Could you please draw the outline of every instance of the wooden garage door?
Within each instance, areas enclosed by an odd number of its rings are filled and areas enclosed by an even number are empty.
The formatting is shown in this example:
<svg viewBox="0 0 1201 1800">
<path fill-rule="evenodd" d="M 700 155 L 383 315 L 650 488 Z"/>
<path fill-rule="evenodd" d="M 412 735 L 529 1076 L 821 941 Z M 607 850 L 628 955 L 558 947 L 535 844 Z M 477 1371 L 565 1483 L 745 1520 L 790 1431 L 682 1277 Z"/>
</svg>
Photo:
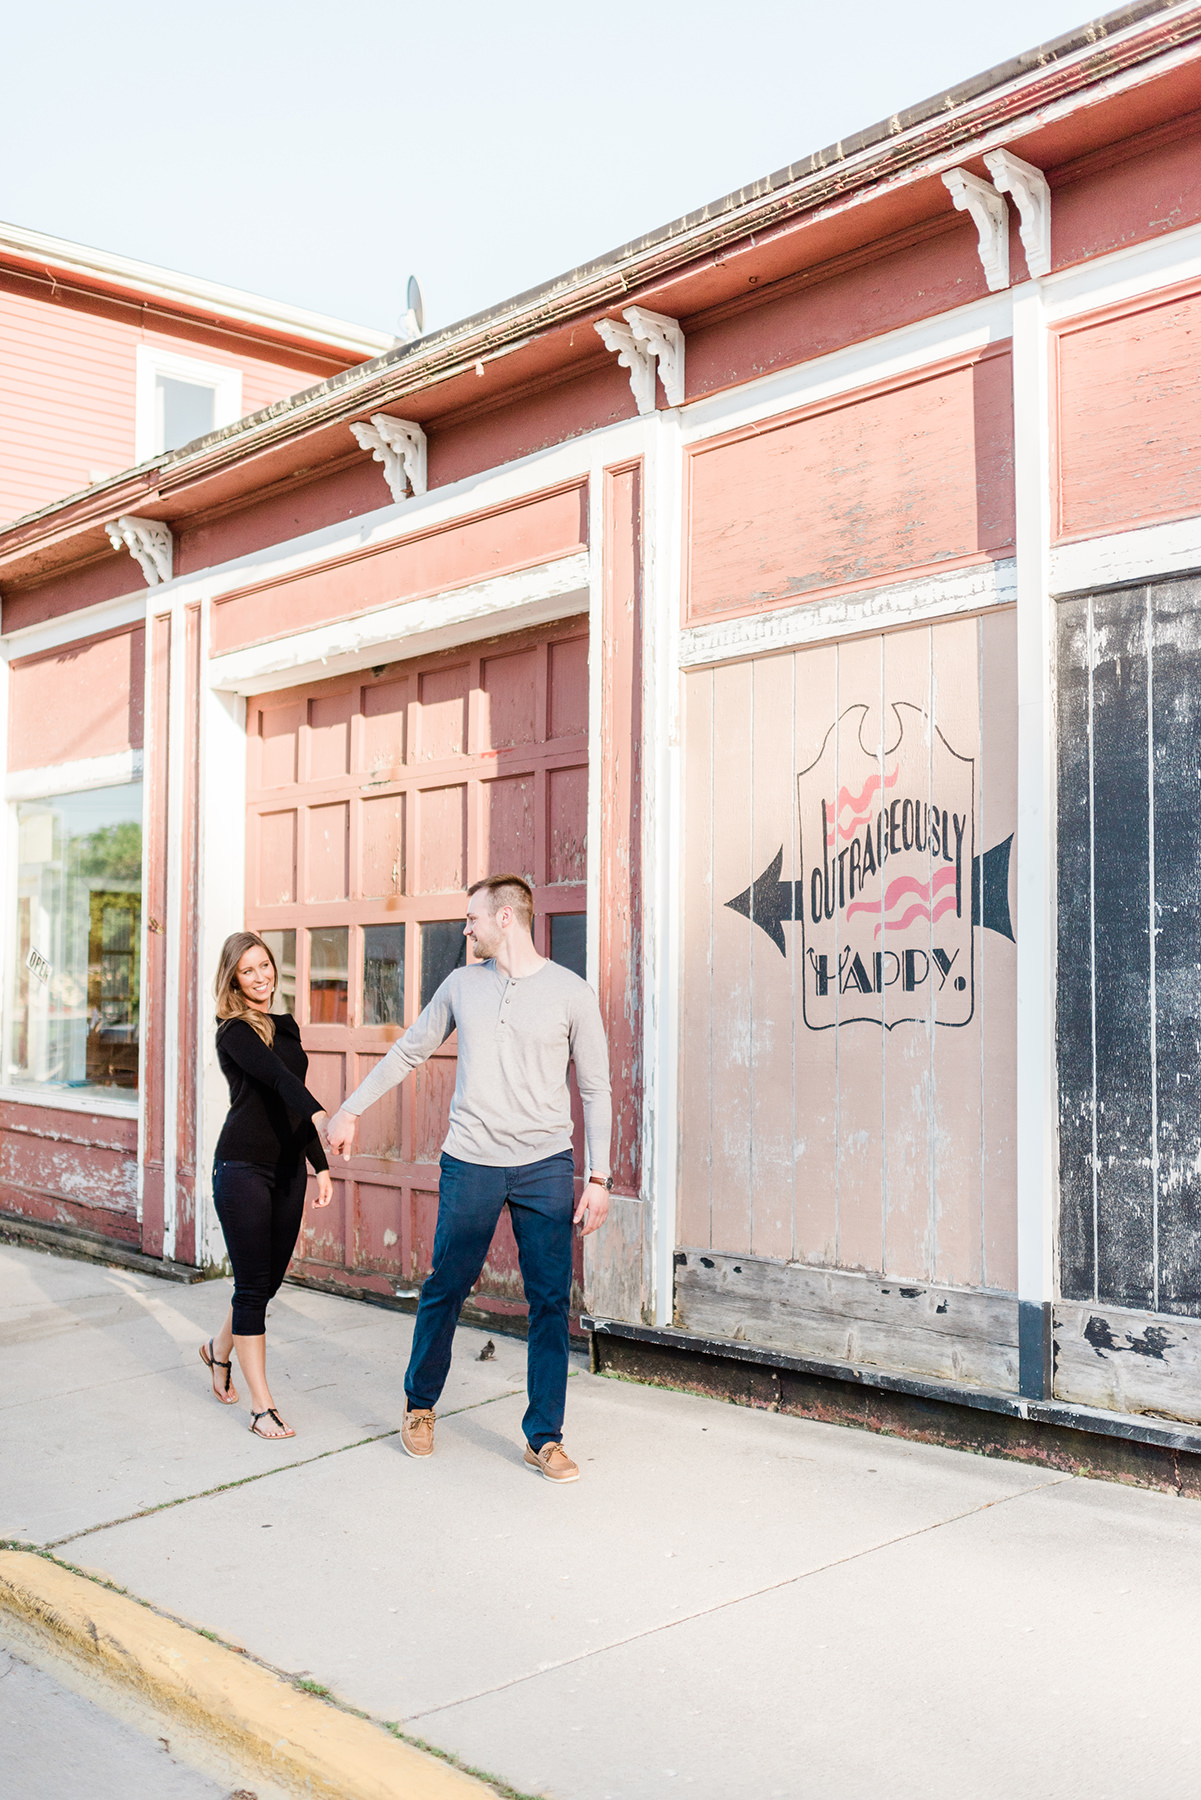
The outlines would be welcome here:
<svg viewBox="0 0 1201 1800">
<path fill-rule="evenodd" d="M 537 948 L 583 973 L 587 786 L 587 621 L 578 619 L 414 662 L 399 662 L 248 702 L 247 925 L 267 936 L 283 972 L 287 1004 L 296 1012 L 310 1059 L 310 1086 L 332 1112 L 418 1014 L 445 974 L 466 954 L 462 929 L 467 884 L 491 872 L 521 871 L 535 888 Z M 335 1166 L 334 1204 L 307 1217 L 297 1273 L 336 1284 L 402 1294 L 415 1291 L 428 1271 L 436 1209 L 437 1164 L 455 1078 L 455 1039 L 363 1119 L 357 1158 Z M 516 1256 L 506 1216 L 481 1281 L 485 1309 L 520 1307 Z"/>
</svg>

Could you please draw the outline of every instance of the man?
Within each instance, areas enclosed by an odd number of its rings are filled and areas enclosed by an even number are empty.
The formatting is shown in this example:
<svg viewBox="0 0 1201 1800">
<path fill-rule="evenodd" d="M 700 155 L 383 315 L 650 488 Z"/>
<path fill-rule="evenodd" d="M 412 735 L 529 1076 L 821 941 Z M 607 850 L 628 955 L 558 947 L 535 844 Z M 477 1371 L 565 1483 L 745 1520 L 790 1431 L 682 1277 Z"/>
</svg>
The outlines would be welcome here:
<svg viewBox="0 0 1201 1800">
<path fill-rule="evenodd" d="M 503 1205 L 510 1208 L 529 1313 L 525 1463 L 553 1482 L 574 1482 L 580 1472 L 561 1444 L 567 1382 L 573 1223 L 587 1235 L 603 1224 L 608 1212 L 611 1109 L 607 1050 L 597 1000 L 584 980 L 538 954 L 532 942 L 533 894 L 521 876 L 496 874 L 469 888 L 465 935 L 477 960 L 451 972 L 417 1020 L 343 1104 L 326 1129 L 331 1148 L 350 1157 L 359 1115 L 424 1061 L 458 1029 L 457 1078 L 443 1150 L 432 1270 L 422 1287 L 405 1385 L 406 1405 L 400 1440 L 410 1456 L 425 1457 L 433 1451 L 435 1407 L 449 1371 L 453 1335 L 462 1305 L 481 1272 Z M 584 1111 L 589 1180 L 575 1206 L 571 1116 L 567 1072 L 573 1060 Z"/>
</svg>

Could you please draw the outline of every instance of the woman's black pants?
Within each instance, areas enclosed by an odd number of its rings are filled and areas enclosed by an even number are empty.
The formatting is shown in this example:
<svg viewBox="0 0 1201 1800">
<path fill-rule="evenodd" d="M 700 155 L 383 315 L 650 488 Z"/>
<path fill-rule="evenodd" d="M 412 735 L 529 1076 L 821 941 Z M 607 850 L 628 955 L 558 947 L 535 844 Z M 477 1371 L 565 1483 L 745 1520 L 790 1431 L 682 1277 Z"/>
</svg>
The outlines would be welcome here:
<svg viewBox="0 0 1201 1800">
<path fill-rule="evenodd" d="M 236 1337 L 264 1335 L 266 1307 L 281 1285 L 298 1238 L 303 1212 L 307 1181 L 306 1163 L 281 1168 L 241 1161 L 217 1161 L 213 1171 L 213 1194 L 234 1275 L 233 1330 Z"/>
</svg>

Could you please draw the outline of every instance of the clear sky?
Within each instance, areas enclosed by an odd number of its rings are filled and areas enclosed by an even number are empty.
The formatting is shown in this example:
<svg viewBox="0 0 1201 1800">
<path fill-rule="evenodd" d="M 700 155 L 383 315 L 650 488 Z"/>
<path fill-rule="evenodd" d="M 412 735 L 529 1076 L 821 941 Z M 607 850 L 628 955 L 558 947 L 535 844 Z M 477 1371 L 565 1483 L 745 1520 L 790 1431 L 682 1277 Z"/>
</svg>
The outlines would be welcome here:
<svg viewBox="0 0 1201 1800">
<path fill-rule="evenodd" d="M 417 272 L 427 295 L 427 327 L 441 326 L 506 298 L 1085 21 L 1082 0 L 1009 0 L 1001 7 L 950 0 L 860 0 L 855 6 L 810 0 L 513 0 L 510 5 L 428 0 L 424 8 L 384 0 L 29 0 L 6 15 L 4 103 L 0 110 L 0 219 L 382 328 L 396 329 L 408 273 Z"/>
</svg>

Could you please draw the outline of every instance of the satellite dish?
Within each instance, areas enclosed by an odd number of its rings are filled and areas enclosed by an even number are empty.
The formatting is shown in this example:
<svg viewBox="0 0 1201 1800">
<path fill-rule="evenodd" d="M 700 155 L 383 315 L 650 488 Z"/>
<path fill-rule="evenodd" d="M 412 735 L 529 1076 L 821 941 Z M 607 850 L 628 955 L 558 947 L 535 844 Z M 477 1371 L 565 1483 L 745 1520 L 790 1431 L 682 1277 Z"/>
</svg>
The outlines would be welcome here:
<svg viewBox="0 0 1201 1800">
<path fill-rule="evenodd" d="M 411 274 L 407 283 L 406 304 L 408 313 L 415 327 L 415 334 L 420 336 L 424 330 L 425 316 L 424 300 L 421 285 L 416 276 Z"/>
</svg>

